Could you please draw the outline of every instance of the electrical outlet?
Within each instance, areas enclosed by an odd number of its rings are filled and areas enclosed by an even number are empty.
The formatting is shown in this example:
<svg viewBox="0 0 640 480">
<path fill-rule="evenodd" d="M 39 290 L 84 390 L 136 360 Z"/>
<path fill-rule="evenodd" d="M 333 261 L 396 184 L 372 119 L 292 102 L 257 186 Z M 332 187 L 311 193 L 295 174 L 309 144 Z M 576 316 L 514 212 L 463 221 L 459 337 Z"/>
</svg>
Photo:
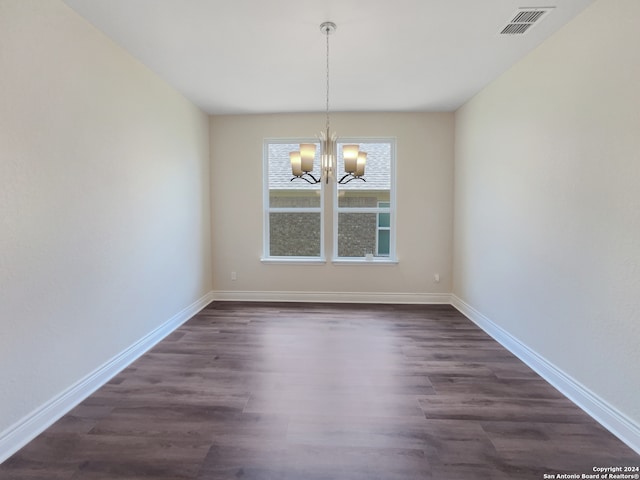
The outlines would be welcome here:
<svg viewBox="0 0 640 480">
<path fill-rule="evenodd" d="M 237 279 L 237 273 L 234 271 L 232 271 L 231 274 L 231 279 L 232 281 L 236 281 Z"/>
<path fill-rule="evenodd" d="M 439 283 L 440 281 L 440 277 L 439 273 L 435 273 L 434 276 L 434 283 Z"/>
</svg>

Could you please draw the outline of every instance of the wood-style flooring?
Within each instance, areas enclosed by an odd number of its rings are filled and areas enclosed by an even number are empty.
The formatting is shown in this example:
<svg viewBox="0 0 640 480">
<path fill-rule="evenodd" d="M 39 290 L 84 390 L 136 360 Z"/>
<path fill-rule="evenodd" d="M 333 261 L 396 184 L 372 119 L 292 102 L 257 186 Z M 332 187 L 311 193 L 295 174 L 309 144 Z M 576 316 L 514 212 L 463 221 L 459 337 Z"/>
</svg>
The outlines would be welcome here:
<svg viewBox="0 0 640 480">
<path fill-rule="evenodd" d="M 265 304 L 214 302 L 0 466 L 1 480 L 91 480 L 114 479 L 213 480 L 222 479 L 265 480 L 484 480 L 542 479 L 545 474 L 592 474 L 594 466 L 640 465 L 640 457 L 599 425 L 451 306 Z"/>
</svg>

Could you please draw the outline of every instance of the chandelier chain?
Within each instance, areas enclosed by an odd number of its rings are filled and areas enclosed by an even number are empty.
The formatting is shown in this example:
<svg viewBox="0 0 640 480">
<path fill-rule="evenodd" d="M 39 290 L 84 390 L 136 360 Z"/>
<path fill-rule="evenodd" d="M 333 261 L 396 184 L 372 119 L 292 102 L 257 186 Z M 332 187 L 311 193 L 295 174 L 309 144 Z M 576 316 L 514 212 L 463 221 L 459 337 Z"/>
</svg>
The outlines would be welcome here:
<svg viewBox="0 0 640 480">
<path fill-rule="evenodd" d="M 329 132 L 330 125 L 329 112 L 329 90 L 330 86 L 329 79 L 329 38 L 330 30 L 327 28 L 325 32 L 326 36 L 326 125 L 327 135 Z"/>
</svg>

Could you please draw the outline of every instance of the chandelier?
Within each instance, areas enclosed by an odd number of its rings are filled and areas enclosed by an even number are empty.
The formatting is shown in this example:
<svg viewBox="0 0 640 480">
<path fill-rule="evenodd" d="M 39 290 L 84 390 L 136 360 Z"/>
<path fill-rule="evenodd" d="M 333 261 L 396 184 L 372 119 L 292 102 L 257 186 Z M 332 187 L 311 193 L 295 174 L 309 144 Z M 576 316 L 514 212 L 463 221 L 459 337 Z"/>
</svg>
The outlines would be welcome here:
<svg viewBox="0 0 640 480">
<path fill-rule="evenodd" d="M 318 135 L 321 147 L 320 170 L 320 179 L 312 174 L 316 152 L 316 144 L 306 143 L 300 144 L 299 151 L 290 152 L 290 159 L 293 176 L 290 181 L 301 179 L 311 184 L 316 184 L 324 181 L 327 185 L 330 179 L 334 179 L 337 168 L 337 134 L 330 131 L 329 101 L 329 36 L 338 28 L 334 22 L 325 22 L 320 25 L 321 32 L 325 34 L 326 40 L 326 121 L 325 130 Z M 359 145 L 343 145 L 342 149 L 345 173 L 336 183 L 345 184 L 356 179 L 366 181 L 363 177 L 366 163 L 367 153 L 359 150 Z"/>
</svg>

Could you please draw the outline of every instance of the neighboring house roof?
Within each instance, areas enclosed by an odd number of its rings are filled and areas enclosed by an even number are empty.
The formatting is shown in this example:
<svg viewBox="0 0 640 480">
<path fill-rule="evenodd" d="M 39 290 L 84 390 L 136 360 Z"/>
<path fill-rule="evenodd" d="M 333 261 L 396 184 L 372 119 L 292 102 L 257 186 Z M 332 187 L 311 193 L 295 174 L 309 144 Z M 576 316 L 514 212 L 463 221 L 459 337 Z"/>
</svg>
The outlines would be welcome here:
<svg viewBox="0 0 640 480">
<path fill-rule="evenodd" d="M 340 185 L 340 189 L 357 190 L 389 190 L 391 181 L 390 167 L 391 147 L 390 143 L 368 143 L 360 142 L 360 150 L 367 152 L 367 159 L 364 178 L 366 182 L 354 180 L 346 184 Z M 320 189 L 320 184 L 312 185 L 300 179 L 291 181 L 292 175 L 289 157 L 289 152 L 299 150 L 299 144 L 283 143 L 270 143 L 268 147 L 269 163 L 269 188 L 275 190 L 315 189 Z M 338 169 L 337 178 L 340 179 L 344 175 L 344 171 L 341 154 L 341 144 L 338 142 Z M 313 174 L 316 178 L 320 177 L 319 156 L 320 148 L 318 144 Z"/>
</svg>

